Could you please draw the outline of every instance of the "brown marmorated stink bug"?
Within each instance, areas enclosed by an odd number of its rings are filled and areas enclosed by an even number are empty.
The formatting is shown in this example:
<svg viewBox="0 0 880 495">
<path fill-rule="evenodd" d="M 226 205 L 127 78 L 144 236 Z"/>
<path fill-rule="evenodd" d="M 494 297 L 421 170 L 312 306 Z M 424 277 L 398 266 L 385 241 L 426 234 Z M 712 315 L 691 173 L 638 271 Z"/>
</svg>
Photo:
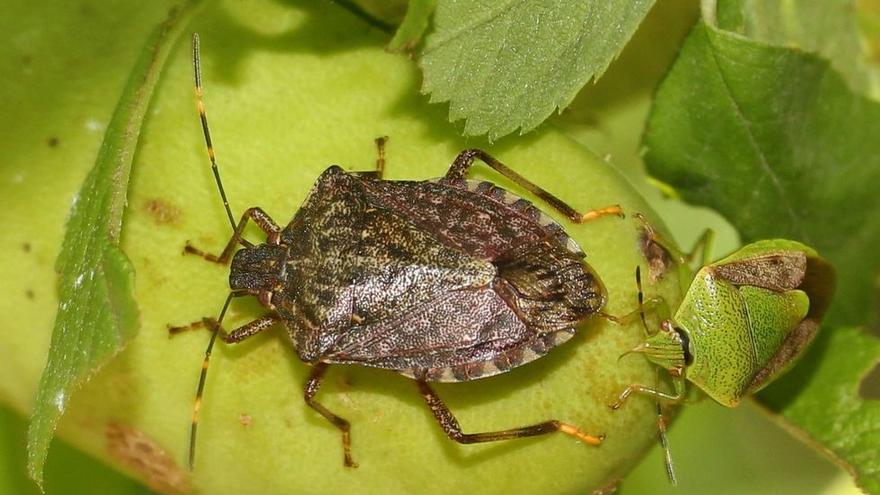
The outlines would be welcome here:
<svg viewBox="0 0 880 495">
<path fill-rule="evenodd" d="M 212 168 L 233 232 L 221 255 L 209 255 L 188 244 L 185 251 L 223 265 L 231 261 L 230 292 L 217 319 L 207 318 L 187 326 L 170 328 L 172 333 L 203 326 L 213 331 L 202 366 L 193 413 L 189 453 L 190 469 L 194 463 L 196 429 L 210 354 L 217 336 L 227 343 L 236 343 L 278 324 L 286 328 L 299 358 L 313 368 L 304 390 L 305 403 L 342 431 L 344 465 L 355 466 L 351 453 L 349 423 L 314 399 L 329 364 L 354 364 L 392 370 L 413 379 L 440 426 L 451 439 L 466 444 L 535 436 L 559 431 L 592 445 L 601 444 L 602 436 L 589 435 L 576 426 L 553 419 L 541 423 L 499 431 L 466 434 L 428 382 L 462 382 L 500 374 L 534 360 L 573 337 L 577 324 L 600 312 L 606 299 L 602 283 L 584 259 L 585 255 L 560 225 L 527 201 L 488 182 L 468 180 L 464 176 L 477 158 L 579 224 L 606 215 L 623 215 L 618 205 L 580 213 L 479 149 L 461 151 L 443 178 L 425 181 L 383 181 L 384 138 L 378 139 L 379 155 L 375 172 L 347 172 L 333 165 L 320 175 L 304 203 L 283 229 L 258 207 L 248 208 L 236 224 L 228 204 L 216 164 L 202 98 L 198 35 L 193 36 L 193 60 L 198 108 Z M 255 296 L 268 311 L 265 315 L 227 333 L 221 324 L 232 297 Z M 268 235 L 265 243 L 254 245 L 241 237 L 249 219 Z"/>
</svg>

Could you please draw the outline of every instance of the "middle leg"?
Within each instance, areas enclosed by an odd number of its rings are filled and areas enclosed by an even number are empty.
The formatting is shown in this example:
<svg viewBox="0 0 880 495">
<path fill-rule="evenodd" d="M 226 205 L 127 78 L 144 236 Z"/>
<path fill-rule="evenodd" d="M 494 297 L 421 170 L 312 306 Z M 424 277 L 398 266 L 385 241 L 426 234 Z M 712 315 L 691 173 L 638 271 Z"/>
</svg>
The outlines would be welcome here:
<svg viewBox="0 0 880 495">
<path fill-rule="evenodd" d="M 342 433 L 344 460 L 345 467 L 357 467 L 357 465 L 353 460 L 351 453 L 350 423 L 346 420 L 333 413 L 314 399 L 319 389 L 328 365 L 327 363 L 318 362 L 313 368 L 304 391 L 304 398 L 309 407 L 315 410 L 339 429 Z"/>
</svg>

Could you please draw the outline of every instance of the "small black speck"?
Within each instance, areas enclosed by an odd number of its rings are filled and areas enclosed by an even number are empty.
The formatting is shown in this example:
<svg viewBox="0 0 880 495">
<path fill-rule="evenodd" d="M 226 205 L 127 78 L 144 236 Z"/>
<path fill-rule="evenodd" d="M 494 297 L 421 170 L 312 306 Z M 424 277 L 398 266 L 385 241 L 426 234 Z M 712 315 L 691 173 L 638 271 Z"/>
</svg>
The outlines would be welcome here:
<svg viewBox="0 0 880 495">
<path fill-rule="evenodd" d="M 57 147 L 59 143 L 59 139 L 58 138 L 53 136 L 48 138 L 47 141 L 48 146 L 53 148 Z"/>
<path fill-rule="evenodd" d="M 29 289 L 28 288 L 25 292 L 26 297 L 30 300 L 33 300 L 35 297 L 33 290 Z"/>
<path fill-rule="evenodd" d="M 31 251 L 31 247 L 30 243 L 26 242 L 25 241 L 22 245 L 22 248 L 25 253 L 29 253 Z"/>
</svg>

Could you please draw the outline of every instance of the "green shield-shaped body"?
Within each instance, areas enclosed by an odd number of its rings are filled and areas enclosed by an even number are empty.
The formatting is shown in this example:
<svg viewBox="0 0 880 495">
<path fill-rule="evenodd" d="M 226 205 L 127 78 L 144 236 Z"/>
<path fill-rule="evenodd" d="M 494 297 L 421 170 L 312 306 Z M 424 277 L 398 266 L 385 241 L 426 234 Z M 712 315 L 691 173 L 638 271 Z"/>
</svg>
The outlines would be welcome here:
<svg viewBox="0 0 880 495">
<path fill-rule="evenodd" d="M 744 247 L 727 257 L 704 267 L 698 272 L 674 318 L 676 325 L 687 334 L 692 360 L 687 368 L 686 377 L 718 402 L 729 407 L 737 405 L 744 396 L 754 393 L 773 380 L 793 363 L 813 339 L 833 288 L 833 276 L 830 266 L 810 248 L 797 242 L 784 240 L 769 240 L 754 243 Z"/>
</svg>

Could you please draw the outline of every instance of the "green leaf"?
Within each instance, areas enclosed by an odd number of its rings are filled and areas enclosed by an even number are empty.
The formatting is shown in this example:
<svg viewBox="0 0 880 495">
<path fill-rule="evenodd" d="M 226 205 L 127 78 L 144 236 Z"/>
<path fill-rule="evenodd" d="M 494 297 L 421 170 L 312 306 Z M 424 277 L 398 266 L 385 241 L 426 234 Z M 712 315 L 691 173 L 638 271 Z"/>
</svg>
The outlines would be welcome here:
<svg viewBox="0 0 880 495">
<path fill-rule="evenodd" d="M 862 401 L 856 395 L 863 372 L 880 359 L 880 346 L 875 338 L 854 330 L 834 329 L 834 325 L 863 324 L 874 310 L 874 285 L 880 266 L 875 250 L 880 240 L 880 222 L 870 220 L 880 215 L 880 199 L 874 189 L 880 178 L 880 105 L 854 93 L 824 59 L 794 49 L 770 46 L 699 23 L 687 39 L 676 63 L 658 90 L 645 135 L 646 161 L 652 174 L 674 187 L 686 201 L 716 208 L 738 228 L 745 242 L 767 237 L 785 237 L 805 241 L 834 263 L 838 273 L 838 290 L 821 335 L 802 365 L 761 394 L 761 401 L 826 447 L 855 473 L 862 486 L 878 492 L 880 410 L 875 402 Z M 841 428 L 828 429 L 831 424 L 846 425 L 846 438 L 839 438 Z M 847 388 L 851 401 L 836 392 Z M 834 383 L 836 389 L 816 385 Z M 806 414 L 804 404 L 814 405 Z"/>
<path fill-rule="evenodd" d="M 856 0 L 835 0 L 792 2 L 757 0 L 731 0 L 719 2 L 717 14 L 717 27 L 742 34 L 752 39 L 782 46 L 794 46 L 817 53 L 829 60 L 834 68 L 841 73 L 853 88 L 877 98 L 880 94 L 880 87 L 877 83 L 878 76 L 876 67 L 869 65 L 859 35 Z"/>
<path fill-rule="evenodd" d="M 782 377 L 774 386 L 772 393 L 760 393 L 760 401 L 773 411 L 780 412 L 785 419 L 796 428 L 796 433 L 810 443 L 818 442 L 837 458 L 843 460 L 861 488 L 872 494 L 880 493 L 880 401 L 863 399 L 859 392 L 861 381 L 877 364 L 880 357 L 880 340 L 856 328 L 842 327 L 838 328 L 824 328 L 814 345 L 816 349 L 806 355 L 793 372 Z"/>
<path fill-rule="evenodd" d="M 168 54 L 193 9 L 192 2 L 184 9 L 173 9 L 164 23 L 157 27 L 148 40 L 134 68 L 109 125 L 94 165 L 74 200 L 61 250 L 56 262 L 59 304 L 46 366 L 42 375 L 28 433 L 28 468 L 30 476 L 41 486 L 43 468 L 51 439 L 72 394 L 111 357 L 119 352 L 138 330 L 138 309 L 133 297 L 134 273 L 128 258 L 118 247 L 131 167 L 145 113 Z"/>
<path fill-rule="evenodd" d="M 585 84 L 601 75 L 630 38 L 653 4 L 653 0 L 621 1 L 586 0 L 581 2 L 526 0 L 507 0 L 503 2 L 472 1 L 440 2 L 435 17 L 436 32 L 428 37 L 421 64 L 424 72 L 423 90 L 431 94 L 431 102 L 450 101 L 450 121 L 465 118 L 464 134 L 469 135 L 487 134 L 491 140 L 520 129 L 526 132 L 536 127 L 555 110 L 566 107 Z"/>
<path fill-rule="evenodd" d="M 412 49 L 419 41 L 428 25 L 437 3 L 436 0 L 411 0 L 407 10 L 406 15 L 386 48 L 392 51 L 400 51 Z"/>
</svg>

